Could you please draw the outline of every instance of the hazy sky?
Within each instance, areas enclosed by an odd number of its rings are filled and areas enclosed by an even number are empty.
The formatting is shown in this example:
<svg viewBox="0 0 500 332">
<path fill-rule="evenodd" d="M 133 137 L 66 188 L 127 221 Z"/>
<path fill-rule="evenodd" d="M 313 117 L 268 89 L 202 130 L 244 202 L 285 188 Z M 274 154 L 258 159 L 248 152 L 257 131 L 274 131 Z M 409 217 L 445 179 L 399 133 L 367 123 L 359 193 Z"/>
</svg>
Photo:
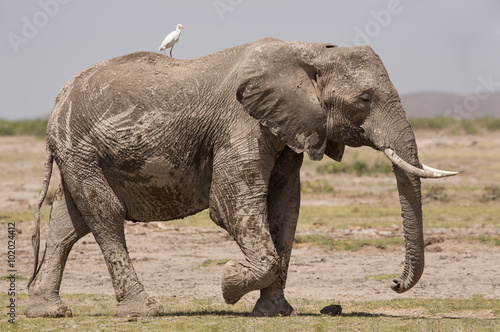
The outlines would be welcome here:
<svg viewBox="0 0 500 332">
<path fill-rule="evenodd" d="M 370 44 L 381 57 L 395 86 L 401 94 L 429 91 L 442 91 L 463 94 L 473 93 L 483 78 L 496 82 L 495 88 L 500 92 L 500 0 L 326 0 L 322 1 L 222 0 L 151 1 L 101 0 L 48 0 L 16 1 L 0 0 L 0 72 L 1 76 L 0 97 L 1 101 L 0 118 L 14 120 L 48 116 L 58 91 L 70 78 L 83 69 L 102 60 L 138 51 L 157 51 L 162 39 L 180 23 L 186 27 L 173 51 L 175 58 L 191 59 L 268 36 L 289 40 L 329 42 L 341 45 Z"/>
</svg>

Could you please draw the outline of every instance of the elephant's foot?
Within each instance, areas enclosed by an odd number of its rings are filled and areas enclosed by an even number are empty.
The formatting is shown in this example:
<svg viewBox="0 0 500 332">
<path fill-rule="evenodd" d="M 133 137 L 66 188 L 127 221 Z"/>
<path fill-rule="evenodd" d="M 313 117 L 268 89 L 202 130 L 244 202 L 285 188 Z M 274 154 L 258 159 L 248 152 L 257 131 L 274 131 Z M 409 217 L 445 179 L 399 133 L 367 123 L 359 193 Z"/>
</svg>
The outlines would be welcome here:
<svg viewBox="0 0 500 332">
<path fill-rule="evenodd" d="M 142 291 L 132 296 L 127 296 L 125 299 L 118 303 L 117 316 L 124 317 L 122 316 L 140 317 L 145 316 L 154 317 L 163 314 L 164 310 L 162 306 L 152 297 L 148 295 L 145 291 Z"/>
<path fill-rule="evenodd" d="M 250 270 L 238 262 L 236 261 L 228 261 L 225 265 L 225 269 L 222 278 L 222 291 L 224 299 L 227 304 L 234 304 L 238 302 L 242 296 L 249 292 L 253 290 L 248 284 L 252 278 Z"/>
<path fill-rule="evenodd" d="M 259 269 L 254 269 L 253 271 L 249 268 L 236 261 L 230 261 L 225 264 L 225 269 L 222 278 L 222 292 L 226 303 L 231 304 L 236 304 L 242 296 L 251 291 L 265 288 L 271 284 L 276 279 L 278 271 L 278 267 L 277 260 L 273 260 L 271 257 L 260 266 Z"/>
<path fill-rule="evenodd" d="M 58 296 L 47 297 L 39 295 L 30 295 L 28 303 L 25 309 L 25 313 L 26 317 L 31 318 L 42 317 L 49 318 L 72 317 L 72 312 L 70 308 L 66 305 L 63 302 Z"/>
<path fill-rule="evenodd" d="M 288 303 L 283 294 L 283 290 L 274 290 L 270 291 L 261 291 L 261 296 L 257 302 L 252 312 L 253 316 L 261 317 L 288 316 L 296 316 L 297 313 L 293 307 Z"/>
</svg>

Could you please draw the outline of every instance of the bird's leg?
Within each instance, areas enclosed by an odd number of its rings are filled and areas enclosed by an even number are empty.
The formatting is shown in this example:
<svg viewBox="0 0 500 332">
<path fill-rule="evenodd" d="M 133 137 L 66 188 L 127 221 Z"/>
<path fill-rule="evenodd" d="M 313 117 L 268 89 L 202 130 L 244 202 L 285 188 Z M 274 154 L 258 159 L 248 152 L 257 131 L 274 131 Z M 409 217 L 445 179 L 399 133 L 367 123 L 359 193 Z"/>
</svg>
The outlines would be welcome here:
<svg viewBox="0 0 500 332">
<path fill-rule="evenodd" d="M 166 56 L 165 48 L 163 51 Z"/>
<path fill-rule="evenodd" d="M 174 57 L 172 55 L 172 52 L 174 45 L 170 48 L 170 57 Z"/>
</svg>

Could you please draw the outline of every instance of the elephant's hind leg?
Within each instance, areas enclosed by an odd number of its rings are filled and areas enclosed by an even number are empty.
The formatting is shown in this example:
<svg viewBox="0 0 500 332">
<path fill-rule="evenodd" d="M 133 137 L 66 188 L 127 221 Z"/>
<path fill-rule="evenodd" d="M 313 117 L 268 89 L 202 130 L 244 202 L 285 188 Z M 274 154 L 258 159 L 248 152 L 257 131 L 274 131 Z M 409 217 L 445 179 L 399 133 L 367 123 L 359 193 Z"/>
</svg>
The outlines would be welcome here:
<svg viewBox="0 0 500 332">
<path fill-rule="evenodd" d="M 64 317 L 71 316 L 72 312 L 63 302 L 60 298 L 59 293 L 64 268 L 70 251 L 74 244 L 82 237 L 89 233 L 90 231 L 81 216 L 68 192 L 64 190 L 62 185 L 60 185 L 55 197 L 50 216 L 49 229 L 49 234 L 43 260 L 36 276 L 29 288 L 29 300 L 25 311 L 26 317 Z"/>
<path fill-rule="evenodd" d="M 96 171 L 92 176 L 88 176 L 82 181 L 78 182 L 79 199 L 75 201 L 85 220 L 101 249 L 109 272 L 111 277 L 118 305 L 117 316 L 157 316 L 163 313 L 163 308 L 155 299 L 148 295 L 138 278 L 127 250 L 124 231 L 125 209 L 122 203 L 112 190 L 102 173 Z"/>
</svg>

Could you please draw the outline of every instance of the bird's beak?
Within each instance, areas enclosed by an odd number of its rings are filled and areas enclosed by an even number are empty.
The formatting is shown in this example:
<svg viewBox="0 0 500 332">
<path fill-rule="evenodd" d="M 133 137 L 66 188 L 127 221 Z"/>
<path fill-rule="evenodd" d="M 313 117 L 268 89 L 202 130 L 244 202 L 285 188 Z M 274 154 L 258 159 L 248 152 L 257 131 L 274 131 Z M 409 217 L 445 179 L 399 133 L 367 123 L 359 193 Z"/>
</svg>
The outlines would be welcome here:
<svg viewBox="0 0 500 332">
<path fill-rule="evenodd" d="M 184 26 L 181 25 L 180 28 L 184 29 Z"/>
</svg>

